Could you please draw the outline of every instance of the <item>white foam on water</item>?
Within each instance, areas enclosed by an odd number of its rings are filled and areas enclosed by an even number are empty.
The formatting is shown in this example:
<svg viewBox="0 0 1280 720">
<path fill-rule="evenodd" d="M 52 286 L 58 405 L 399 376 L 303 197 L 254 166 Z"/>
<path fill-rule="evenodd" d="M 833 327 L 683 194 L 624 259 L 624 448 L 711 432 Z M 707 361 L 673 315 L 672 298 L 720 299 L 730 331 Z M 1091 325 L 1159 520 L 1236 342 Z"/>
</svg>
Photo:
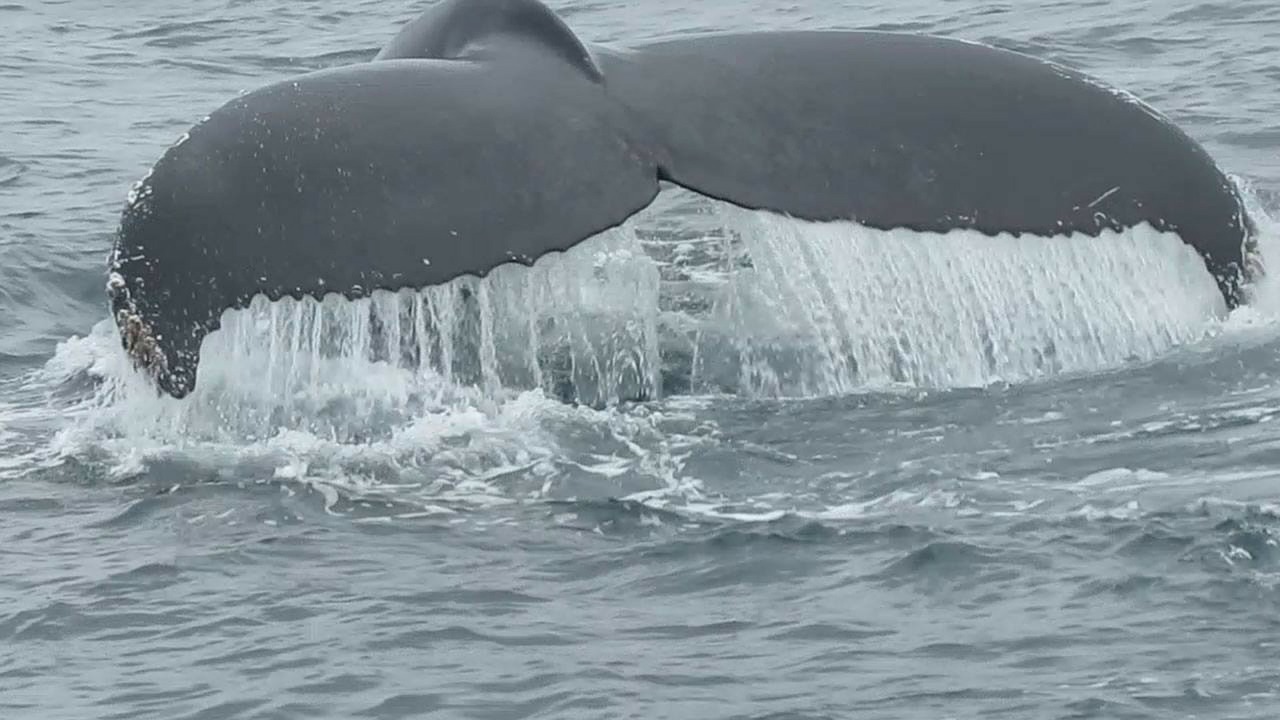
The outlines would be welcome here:
<svg viewBox="0 0 1280 720">
<path fill-rule="evenodd" d="M 877 230 L 851 223 L 808 223 L 766 214 L 730 211 L 730 221 L 750 260 L 749 267 L 735 269 L 710 325 L 699 340 L 697 370 L 701 383 L 758 397 L 827 396 L 871 389 L 972 387 L 1114 368 L 1129 361 L 1146 361 L 1214 332 L 1226 314 L 1223 299 L 1198 254 L 1178 237 L 1146 226 L 1094 236 L 988 236 L 971 230 L 943 234 Z"/>
</svg>

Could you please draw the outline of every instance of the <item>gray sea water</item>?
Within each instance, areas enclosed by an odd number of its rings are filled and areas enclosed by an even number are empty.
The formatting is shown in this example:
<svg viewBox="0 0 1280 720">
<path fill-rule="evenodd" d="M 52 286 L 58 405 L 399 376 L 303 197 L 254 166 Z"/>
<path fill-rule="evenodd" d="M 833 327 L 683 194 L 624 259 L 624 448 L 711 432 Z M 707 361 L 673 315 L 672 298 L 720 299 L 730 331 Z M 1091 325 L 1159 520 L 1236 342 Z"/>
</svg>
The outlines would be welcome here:
<svg viewBox="0 0 1280 720">
<path fill-rule="evenodd" d="M 105 255 L 128 188 L 187 127 L 237 93 L 299 72 L 366 59 L 421 7 L 410 2 L 13 0 L 0 5 L 0 632 L 0 718 L 24 720 L 87 718 L 1276 718 L 1280 712 L 1280 284 L 1264 279 L 1251 305 L 1227 315 L 1195 255 L 1174 238 L 1139 231 L 1093 239 L 934 238 L 800 223 L 731 210 L 673 190 L 629 225 L 537 266 L 472 284 L 479 338 L 453 346 L 469 375 L 422 373 L 370 360 L 369 318 L 455 322 L 459 286 L 351 303 L 284 303 L 235 313 L 205 347 L 201 391 L 181 403 L 145 393 L 120 356 L 103 297 Z M 555 0 L 552 4 L 585 39 L 617 43 L 728 28 L 872 28 L 957 35 L 1055 59 L 1136 93 L 1176 120 L 1248 188 L 1272 268 L 1280 265 L 1280 5 L 1268 0 L 977 1 L 969 0 L 714 2 Z M 640 404 L 561 403 L 558 388 L 591 401 L 633 382 L 664 383 L 666 395 Z M 563 329 L 553 353 L 521 333 L 550 317 Z M 335 352 L 317 352 L 318 327 L 345 338 Z"/>
</svg>

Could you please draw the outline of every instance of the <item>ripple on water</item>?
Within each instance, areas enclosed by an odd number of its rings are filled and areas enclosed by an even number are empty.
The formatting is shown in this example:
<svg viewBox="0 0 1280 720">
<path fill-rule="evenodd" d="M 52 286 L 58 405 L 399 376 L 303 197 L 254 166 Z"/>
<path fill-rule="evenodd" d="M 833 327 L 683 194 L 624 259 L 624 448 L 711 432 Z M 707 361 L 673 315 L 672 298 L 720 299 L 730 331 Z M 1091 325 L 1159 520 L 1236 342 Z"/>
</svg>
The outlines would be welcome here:
<svg viewBox="0 0 1280 720">
<path fill-rule="evenodd" d="M 16 184 L 27 169 L 24 164 L 16 160 L 0 155 L 0 186 L 8 186 Z"/>
</svg>

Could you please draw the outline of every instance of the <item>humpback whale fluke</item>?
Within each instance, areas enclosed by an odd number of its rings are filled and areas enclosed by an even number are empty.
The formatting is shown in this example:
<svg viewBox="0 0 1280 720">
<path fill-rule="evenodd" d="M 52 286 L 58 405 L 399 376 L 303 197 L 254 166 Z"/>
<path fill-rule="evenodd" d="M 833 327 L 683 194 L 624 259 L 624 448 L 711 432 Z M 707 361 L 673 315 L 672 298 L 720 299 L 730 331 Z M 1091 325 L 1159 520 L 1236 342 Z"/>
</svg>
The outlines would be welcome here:
<svg viewBox="0 0 1280 720">
<path fill-rule="evenodd" d="M 623 49 L 585 44 L 539 0 L 444 0 L 404 27 L 371 62 L 313 72 L 261 88 L 221 106 L 167 151 L 129 196 L 110 261 L 108 291 L 125 347 L 167 393 L 181 398 L 195 387 L 200 346 L 226 309 L 246 306 L 253 297 L 363 296 L 377 289 L 421 288 L 565 249 L 622 222 L 652 202 L 663 179 L 732 204 L 813 220 L 850 220 L 873 227 L 1047 235 L 1128 228 L 1145 223 L 1177 234 L 1200 253 L 1230 307 L 1238 304 L 1251 266 L 1252 228 L 1236 188 L 1201 147 L 1148 105 L 1072 70 L 1010 51 L 939 37 L 858 31 L 767 32 L 679 38 Z"/>
</svg>

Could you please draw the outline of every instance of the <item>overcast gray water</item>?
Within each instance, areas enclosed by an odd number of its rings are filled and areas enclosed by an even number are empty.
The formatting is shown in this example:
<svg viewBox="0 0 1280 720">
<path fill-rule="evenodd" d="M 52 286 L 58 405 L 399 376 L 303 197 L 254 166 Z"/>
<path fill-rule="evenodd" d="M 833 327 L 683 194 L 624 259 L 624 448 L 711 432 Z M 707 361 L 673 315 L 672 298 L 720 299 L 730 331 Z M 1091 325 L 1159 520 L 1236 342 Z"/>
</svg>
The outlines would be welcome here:
<svg viewBox="0 0 1280 720">
<path fill-rule="evenodd" d="M 0 541 L 0 718 L 805 718 L 1274 718 L 1280 715 L 1280 357 L 1280 284 L 1264 279 L 1252 305 L 1226 315 L 1197 255 L 1171 237 L 1138 231 L 1077 242 L 962 236 L 946 246 L 906 234 L 791 222 L 724 208 L 673 189 L 628 225 L 532 268 L 500 273 L 474 289 L 492 342 L 486 351 L 510 373 L 542 371 L 518 329 L 551 314 L 561 319 L 568 353 L 618 371 L 564 381 L 586 394 L 644 378 L 666 383 L 665 398 L 604 409 L 576 406 L 477 371 L 481 387 L 370 362 L 362 351 L 323 357 L 292 332 L 321 320 L 363 347 L 377 342 L 364 323 L 455 303 L 458 286 L 352 302 L 261 304 L 233 315 L 205 347 L 201 390 L 183 402 L 154 398 L 126 369 L 103 296 L 106 253 L 129 187 L 189 126 L 239 92 L 307 70 L 367 59 L 422 7 L 406 2 L 16 0 L 0 5 Z M 972 0 L 709 2 L 552 2 L 584 39 L 617 43 L 731 28 L 872 28 L 957 35 L 1061 61 L 1135 93 L 1169 115 L 1248 188 L 1271 268 L 1280 263 L 1280 6 L 1269 0 L 980 3 Z"/>
</svg>

